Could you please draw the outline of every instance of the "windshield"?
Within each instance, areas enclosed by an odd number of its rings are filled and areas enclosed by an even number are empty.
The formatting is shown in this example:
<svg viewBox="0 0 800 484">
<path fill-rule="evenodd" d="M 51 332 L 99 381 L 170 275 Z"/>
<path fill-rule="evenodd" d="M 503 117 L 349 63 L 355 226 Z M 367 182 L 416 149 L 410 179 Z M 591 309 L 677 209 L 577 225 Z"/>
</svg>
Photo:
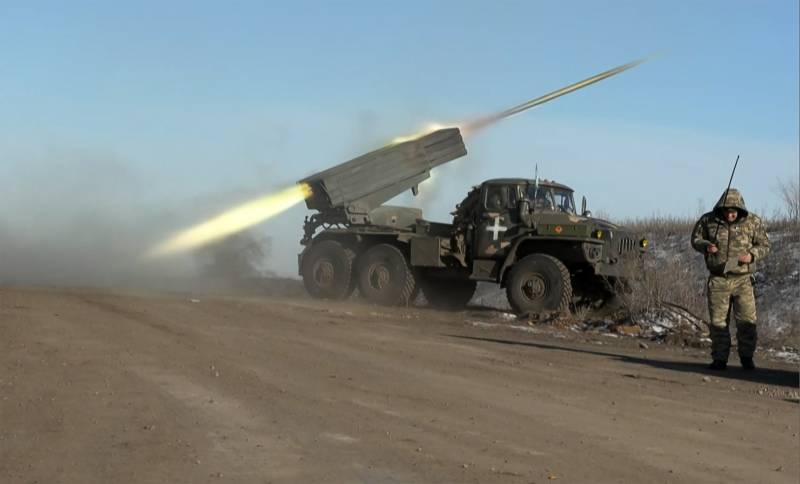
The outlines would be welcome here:
<svg viewBox="0 0 800 484">
<path fill-rule="evenodd" d="M 573 197 L 573 193 L 570 191 L 558 189 L 553 189 L 554 193 L 556 202 L 556 207 L 561 211 L 574 214 L 575 213 L 575 209 Z"/>
<path fill-rule="evenodd" d="M 575 208 L 572 191 L 558 188 L 543 186 L 536 187 L 532 185 L 527 188 L 527 196 L 531 203 L 531 207 L 535 210 L 543 210 L 558 211 L 575 214 Z"/>
</svg>

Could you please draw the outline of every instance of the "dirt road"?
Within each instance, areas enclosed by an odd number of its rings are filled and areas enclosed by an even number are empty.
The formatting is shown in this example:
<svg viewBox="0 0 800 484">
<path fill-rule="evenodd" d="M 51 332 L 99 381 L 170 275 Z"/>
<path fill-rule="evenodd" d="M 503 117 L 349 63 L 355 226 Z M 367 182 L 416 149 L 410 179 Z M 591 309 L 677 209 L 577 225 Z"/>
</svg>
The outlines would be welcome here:
<svg viewBox="0 0 800 484">
<path fill-rule="evenodd" d="M 528 327 L 515 328 L 480 311 L 447 313 L 420 309 L 389 310 L 353 303 L 197 296 L 137 296 L 81 291 L 0 289 L 0 483 L 229 483 L 344 482 L 395 483 L 438 482 L 522 483 L 539 482 L 799 482 L 800 416 L 797 368 L 772 362 L 752 375 L 734 368 L 721 375 L 705 371 L 706 356 L 694 350 L 640 348 L 635 341 L 581 341 L 582 337 Z"/>
</svg>

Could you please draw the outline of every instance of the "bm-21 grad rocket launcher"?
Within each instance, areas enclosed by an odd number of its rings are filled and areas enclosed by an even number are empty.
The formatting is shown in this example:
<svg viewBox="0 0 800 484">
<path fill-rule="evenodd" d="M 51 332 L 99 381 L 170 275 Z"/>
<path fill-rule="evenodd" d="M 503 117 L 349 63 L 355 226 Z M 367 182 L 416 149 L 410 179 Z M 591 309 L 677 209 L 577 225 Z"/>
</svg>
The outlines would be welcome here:
<svg viewBox="0 0 800 484">
<path fill-rule="evenodd" d="M 312 190 L 306 201 L 307 208 L 319 212 L 306 218 L 302 243 L 305 247 L 299 258 L 299 272 L 310 295 L 321 298 L 342 299 L 349 297 L 357 286 L 360 295 L 370 301 L 386 305 L 408 305 L 421 289 L 429 304 L 442 307 L 462 307 L 470 301 L 478 281 L 496 282 L 506 289 L 511 306 L 520 313 L 567 309 L 569 304 L 607 299 L 648 245 L 647 241 L 609 222 L 590 217 L 584 197 L 581 213 L 577 213 L 571 187 L 547 180 L 515 178 L 491 179 L 472 189 L 457 207 L 451 225 L 424 220 L 420 209 L 382 205 L 407 189 L 417 192 L 419 183 L 430 177 L 430 170 L 468 154 L 460 131 L 471 132 L 631 68 L 644 61 L 639 60 L 615 68 L 498 113 L 453 127 L 426 133 L 384 147 L 298 181 Z"/>
</svg>

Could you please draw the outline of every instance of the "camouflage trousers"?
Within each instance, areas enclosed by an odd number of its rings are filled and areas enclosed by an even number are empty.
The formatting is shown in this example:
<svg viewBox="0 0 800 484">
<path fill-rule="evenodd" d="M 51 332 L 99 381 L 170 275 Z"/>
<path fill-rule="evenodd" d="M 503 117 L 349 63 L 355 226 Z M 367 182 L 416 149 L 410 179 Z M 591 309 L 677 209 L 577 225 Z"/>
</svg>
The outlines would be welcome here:
<svg viewBox="0 0 800 484">
<path fill-rule="evenodd" d="M 729 324 L 730 315 L 736 320 L 738 350 L 739 356 L 751 358 L 756 348 L 757 340 L 755 299 L 750 276 L 746 275 L 710 276 L 707 285 L 707 293 L 710 322 L 711 354 L 713 359 L 727 361 L 729 356 L 731 345 L 731 338 Z"/>
</svg>

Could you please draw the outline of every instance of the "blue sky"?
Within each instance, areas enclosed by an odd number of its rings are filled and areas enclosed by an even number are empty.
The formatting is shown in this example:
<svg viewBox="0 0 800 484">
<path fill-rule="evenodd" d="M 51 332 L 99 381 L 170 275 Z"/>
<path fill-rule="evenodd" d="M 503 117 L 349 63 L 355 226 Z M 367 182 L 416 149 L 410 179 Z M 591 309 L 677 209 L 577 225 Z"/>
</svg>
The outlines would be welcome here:
<svg viewBox="0 0 800 484">
<path fill-rule="evenodd" d="M 152 205 L 182 211 L 182 221 L 198 221 L 233 202 L 286 185 L 310 173 L 348 159 L 435 120 L 446 123 L 499 110 L 638 57 L 660 52 L 661 56 L 637 68 L 513 118 L 467 140 L 470 156 L 443 170 L 423 191 L 426 214 L 443 221 L 470 185 L 490 177 L 532 176 L 534 163 L 543 176 L 567 183 L 589 199 L 589 207 L 619 218 L 654 214 L 693 214 L 719 197 L 736 154 L 743 155 L 736 181 L 753 209 L 770 212 L 780 205 L 774 190 L 778 179 L 798 178 L 798 1 L 771 1 L 639 2 L 126 2 L 3 2 L 0 6 L 0 174 L 12 187 L 0 196 L 0 221 L 19 220 L 19 205 L 34 203 L 44 186 L 60 195 L 37 205 L 41 211 L 64 212 L 75 199 L 80 208 L 147 204 L 149 216 L 160 217 Z M 276 269 L 291 273 L 305 207 L 299 207 L 257 229 L 275 239 Z"/>
</svg>

